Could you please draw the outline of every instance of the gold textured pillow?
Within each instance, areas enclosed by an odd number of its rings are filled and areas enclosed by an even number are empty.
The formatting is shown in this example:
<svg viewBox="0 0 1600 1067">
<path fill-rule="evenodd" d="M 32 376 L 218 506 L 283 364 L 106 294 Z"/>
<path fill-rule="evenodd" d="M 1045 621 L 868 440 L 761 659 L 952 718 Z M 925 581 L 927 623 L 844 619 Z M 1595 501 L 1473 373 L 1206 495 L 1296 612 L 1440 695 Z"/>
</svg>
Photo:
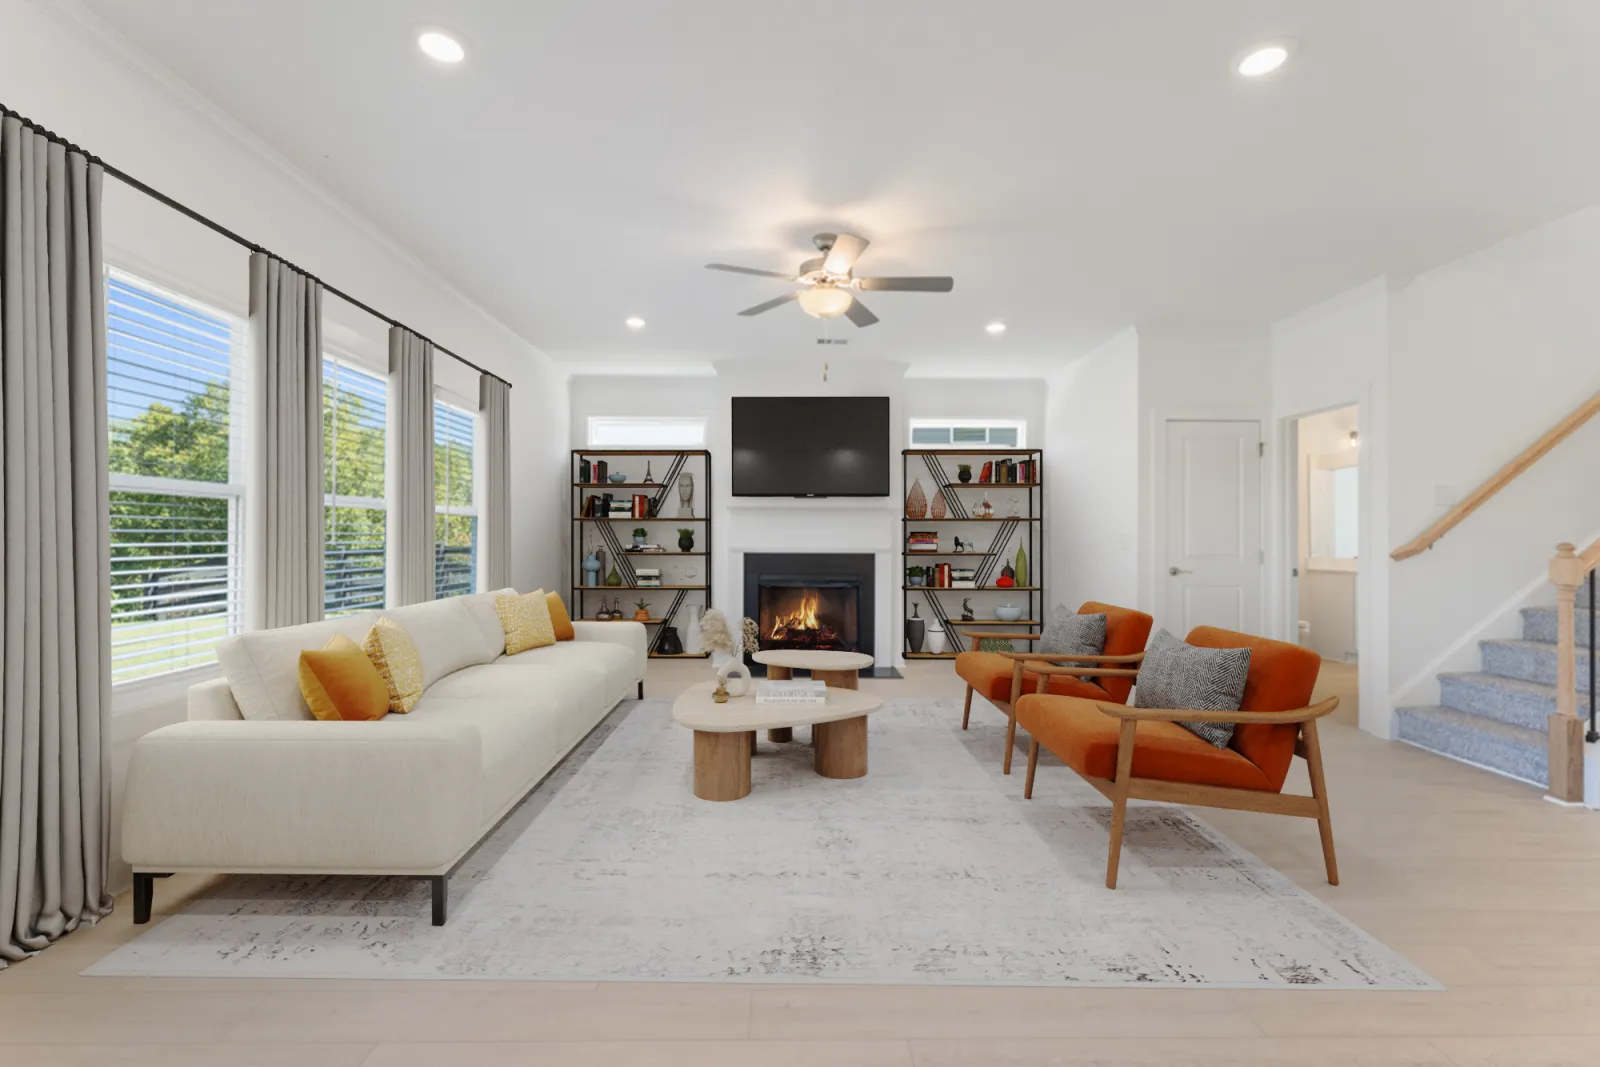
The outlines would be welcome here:
<svg viewBox="0 0 1600 1067">
<path fill-rule="evenodd" d="M 557 592 L 548 592 L 546 598 L 555 637 L 557 641 L 574 640 L 576 635 L 571 619 L 563 600 Z"/>
<path fill-rule="evenodd" d="M 415 707 L 424 689 L 423 673 L 420 655 L 413 641 L 403 628 L 387 617 L 380 617 L 364 638 L 362 648 L 384 680 L 388 693 L 389 711 L 405 714 Z"/>
<path fill-rule="evenodd" d="M 513 655 L 531 649 L 555 644 L 556 638 L 546 595 L 542 589 L 526 595 L 499 594 L 496 598 L 496 610 L 506 637 L 505 650 L 507 655 Z"/>
<path fill-rule="evenodd" d="M 301 692 L 315 718 L 322 721 L 372 721 L 383 718 L 389 710 L 390 697 L 386 682 L 364 650 L 345 635 L 334 635 L 323 649 L 302 651 L 299 658 L 298 673 Z"/>
</svg>

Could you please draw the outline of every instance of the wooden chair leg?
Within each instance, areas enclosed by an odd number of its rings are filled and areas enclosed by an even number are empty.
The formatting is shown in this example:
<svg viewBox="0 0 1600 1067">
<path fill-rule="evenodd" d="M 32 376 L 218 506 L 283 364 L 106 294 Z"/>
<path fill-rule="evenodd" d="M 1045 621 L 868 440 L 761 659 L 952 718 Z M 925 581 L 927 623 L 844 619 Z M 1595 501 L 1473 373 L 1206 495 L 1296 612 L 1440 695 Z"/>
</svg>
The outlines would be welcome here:
<svg viewBox="0 0 1600 1067">
<path fill-rule="evenodd" d="M 1003 773 L 1009 775 L 1011 771 L 1017 721 L 1014 702 L 1008 710 L 1008 725 L 1006 734 Z"/>
<path fill-rule="evenodd" d="M 1336 854 L 1331 824 L 1331 818 L 1316 720 L 1311 720 L 1302 724 L 1302 734 L 1313 796 L 1316 801 L 1319 813 L 1317 819 L 1329 885 L 1339 885 Z"/>
<path fill-rule="evenodd" d="M 1117 884 L 1121 850 L 1125 827 L 1128 796 L 1131 789 L 1131 767 L 1135 742 L 1136 722 L 1132 720 L 1123 720 L 1120 728 L 1116 777 L 1114 782 L 1113 817 L 1111 826 L 1106 883 L 1107 889 L 1115 889 Z"/>
<path fill-rule="evenodd" d="M 1040 745 L 1036 740 L 1030 738 L 1029 753 L 1025 780 L 1024 799 L 1031 799 L 1033 788 Z"/>
<path fill-rule="evenodd" d="M 972 700 L 974 691 L 972 686 L 968 685 L 966 688 L 965 698 L 963 710 L 962 729 L 967 731 L 969 723 Z"/>
</svg>

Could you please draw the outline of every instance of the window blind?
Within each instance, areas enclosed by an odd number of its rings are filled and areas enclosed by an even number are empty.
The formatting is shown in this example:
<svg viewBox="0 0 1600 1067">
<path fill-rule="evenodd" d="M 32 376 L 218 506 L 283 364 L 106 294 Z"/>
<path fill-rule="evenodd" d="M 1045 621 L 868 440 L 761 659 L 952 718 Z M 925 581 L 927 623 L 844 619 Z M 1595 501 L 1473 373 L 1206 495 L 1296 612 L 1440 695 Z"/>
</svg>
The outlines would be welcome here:
<svg viewBox="0 0 1600 1067">
<path fill-rule="evenodd" d="M 330 357 L 323 360 L 325 492 L 325 614 L 333 616 L 385 607 L 385 548 L 386 544 L 385 451 L 387 383 L 384 378 Z"/>
<path fill-rule="evenodd" d="M 439 598 L 474 593 L 476 582 L 477 517 L 473 497 L 475 414 L 437 400 L 434 411 L 435 429 L 435 493 L 436 497 L 435 594 Z"/>
</svg>

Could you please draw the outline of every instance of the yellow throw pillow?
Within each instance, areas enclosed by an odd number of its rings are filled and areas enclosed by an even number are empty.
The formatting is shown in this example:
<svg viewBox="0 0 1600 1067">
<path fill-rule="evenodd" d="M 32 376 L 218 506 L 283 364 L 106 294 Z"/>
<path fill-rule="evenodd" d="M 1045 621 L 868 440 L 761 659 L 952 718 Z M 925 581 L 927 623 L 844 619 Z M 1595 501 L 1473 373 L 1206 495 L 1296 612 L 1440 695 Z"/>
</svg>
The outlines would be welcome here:
<svg viewBox="0 0 1600 1067">
<path fill-rule="evenodd" d="M 576 635 L 570 616 L 562 599 L 558 593 L 550 592 L 545 595 L 551 619 L 554 635 L 557 641 L 574 640 Z"/>
<path fill-rule="evenodd" d="M 323 721 L 374 721 L 386 716 L 391 698 L 385 680 L 363 649 L 347 636 L 336 635 L 320 650 L 303 650 L 299 656 L 298 675 L 301 692 L 316 719 Z"/>
<path fill-rule="evenodd" d="M 526 595 L 499 594 L 496 598 L 496 608 L 505 636 L 505 650 L 507 655 L 514 655 L 527 650 L 556 644 L 556 638 L 546 595 L 542 589 Z"/>
<path fill-rule="evenodd" d="M 362 644 L 362 648 L 384 680 L 388 693 L 388 705 L 391 712 L 406 713 L 413 709 L 422 695 L 424 684 L 420 654 L 408 633 L 394 621 L 386 617 L 380 617 L 367 634 Z"/>
</svg>

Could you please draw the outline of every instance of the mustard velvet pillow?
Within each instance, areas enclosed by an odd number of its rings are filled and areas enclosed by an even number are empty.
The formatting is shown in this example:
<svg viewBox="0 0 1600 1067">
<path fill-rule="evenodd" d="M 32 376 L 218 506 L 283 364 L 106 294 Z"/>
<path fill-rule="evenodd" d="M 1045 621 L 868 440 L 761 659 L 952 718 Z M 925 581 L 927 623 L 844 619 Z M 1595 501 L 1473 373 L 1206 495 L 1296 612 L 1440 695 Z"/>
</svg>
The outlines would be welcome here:
<svg viewBox="0 0 1600 1067">
<path fill-rule="evenodd" d="M 320 650 L 301 651 L 298 665 L 298 677 L 301 693 L 316 719 L 322 721 L 375 721 L 387 715 L 390 701 L 389 691 L 383 677 L 363 649 L 347 636 L 336 635 Z"/>
<path fill-rule="evenodd" d="M 560 595 L 555 592 L 550 592 L 545 595 L 551 619 L 554 635 L 557 641 L 574 640 L 576 635 L 570 616 Z"/>
<path fill-rule="evenodd" d="M 499 594 L 496 598 L 496 608 L 505 636 L 505 650 L 507 655 L 514 655 L 527 650 L 556 644 L 556 637 L 547 599 L 543 589 L 526 595 Z"/>
<path fill-rule="evenodd" d="M 421 697 L 424 686 L 424 678 L 420 655 L 413 641 L 403 628 L 387 617 L 380 617 L 366 635 L 361 647 L 385 682 L 388 695 L 388 707 L 391 712 L 406 713 L 413 709 Z"/>
</svg>

